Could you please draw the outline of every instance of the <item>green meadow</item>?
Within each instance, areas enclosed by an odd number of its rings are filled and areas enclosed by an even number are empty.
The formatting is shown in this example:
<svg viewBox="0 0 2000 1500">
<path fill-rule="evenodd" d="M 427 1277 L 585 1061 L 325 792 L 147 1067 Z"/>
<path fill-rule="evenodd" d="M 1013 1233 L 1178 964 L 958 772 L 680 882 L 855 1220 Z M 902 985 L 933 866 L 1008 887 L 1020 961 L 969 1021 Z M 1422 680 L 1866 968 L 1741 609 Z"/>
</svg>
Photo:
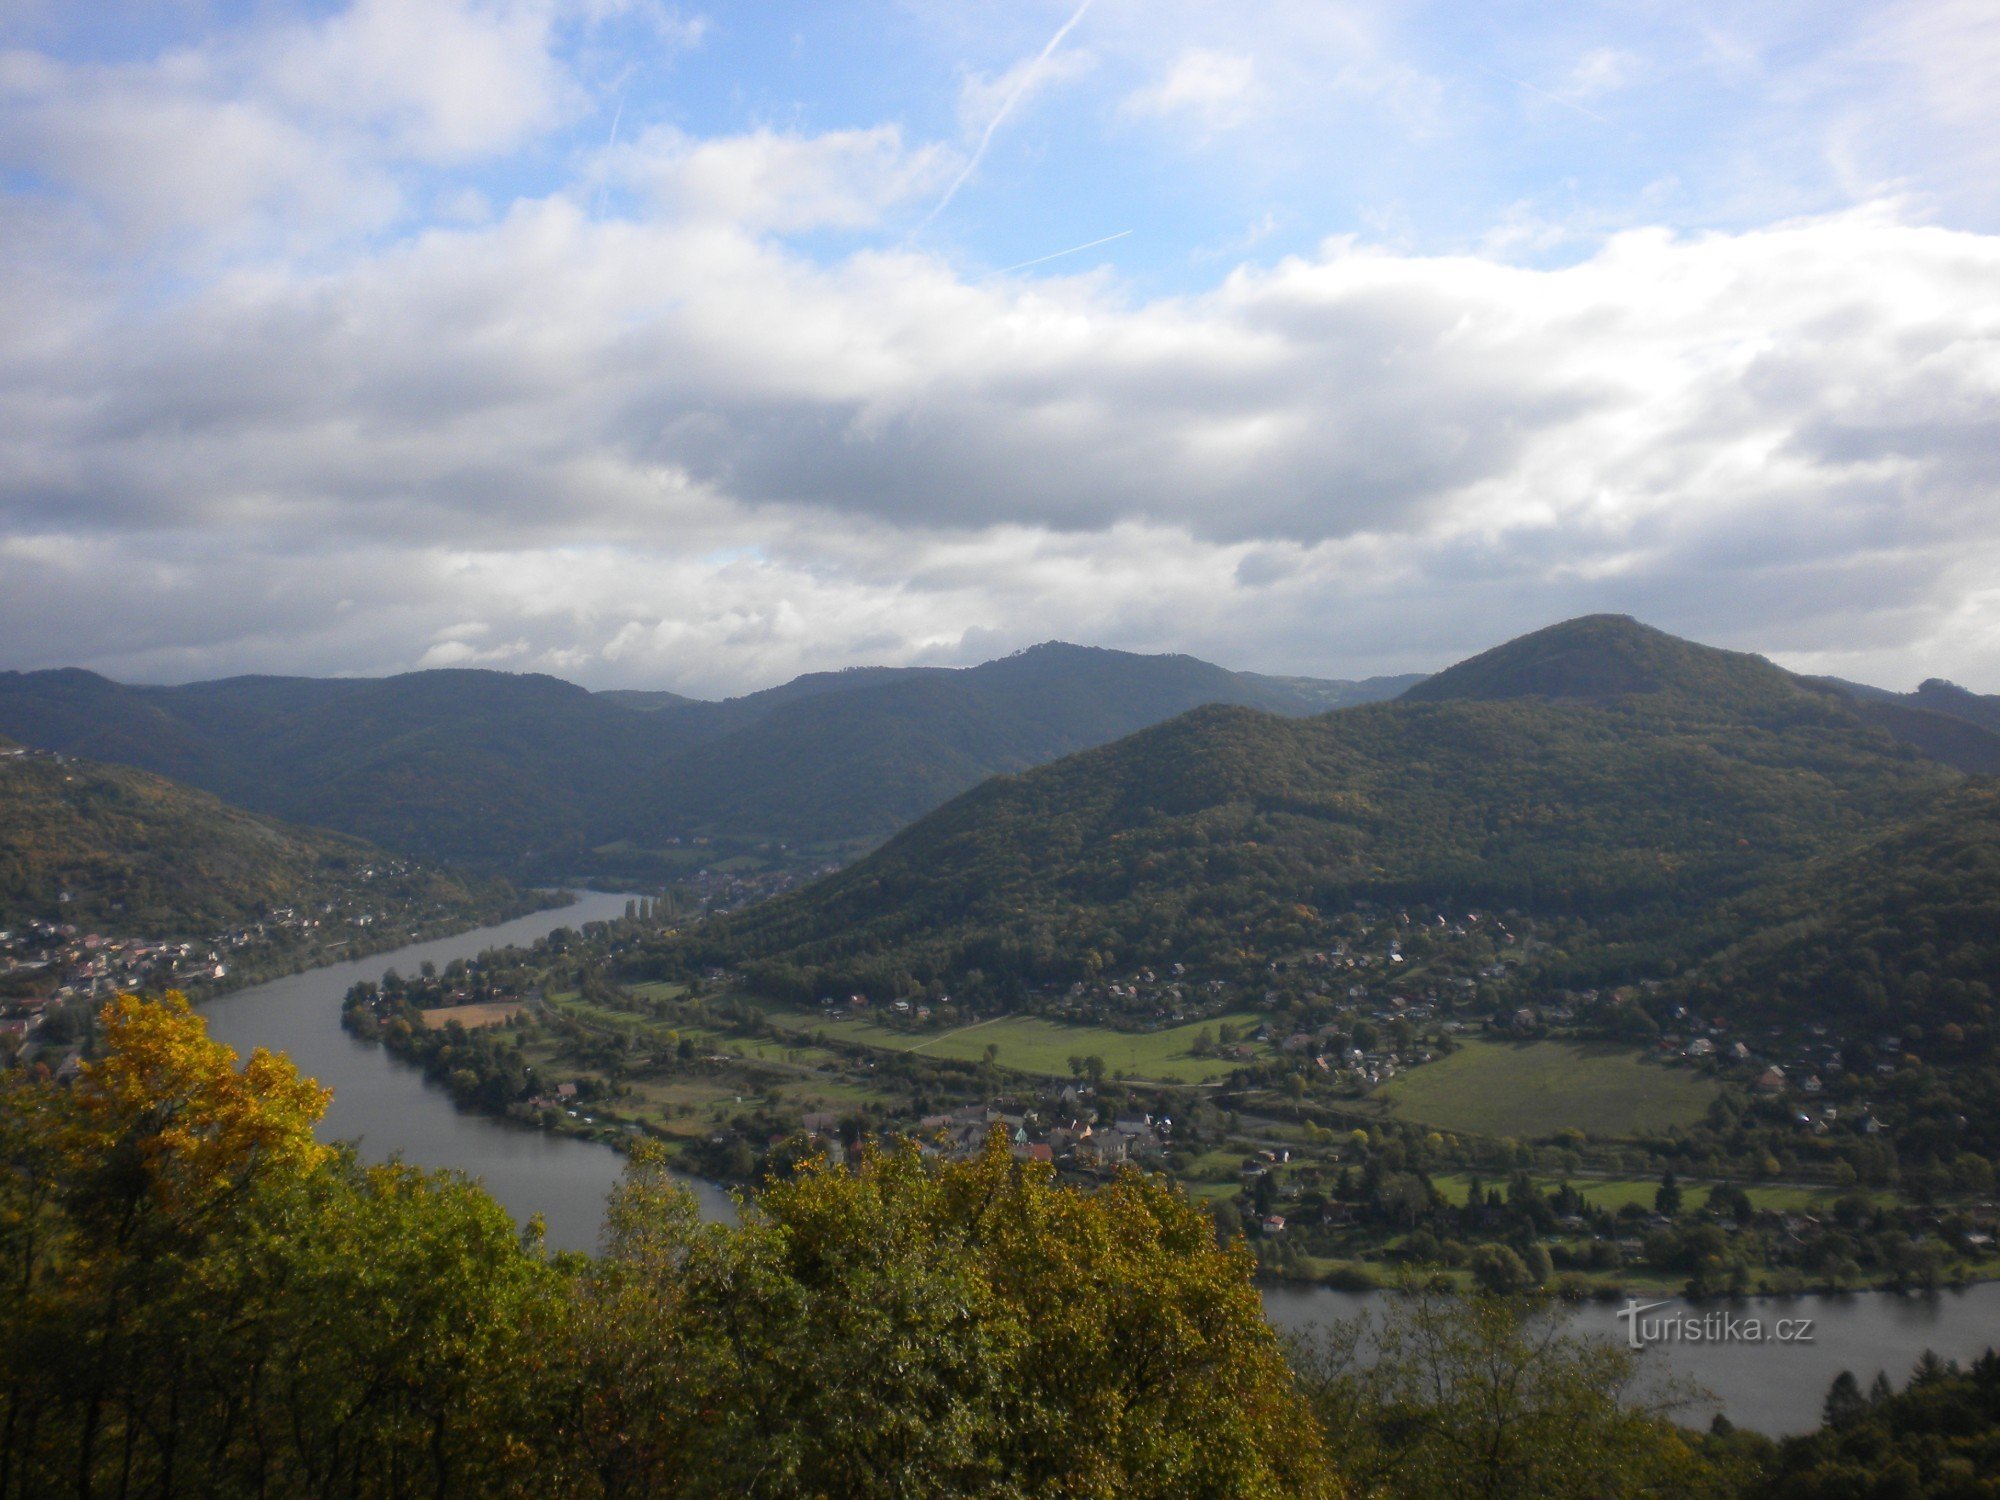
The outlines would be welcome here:
<svg viewBox="0 0 2000 1500">
<path fill-rule="evenodd" d="M 1551 1041 L 1517 1042 L 1467 1041 L 1455 1053 L 1395 1078 L 1373 1096 L 1398 1116 L 1460 1133 L 1534 1140 L 1573 1127 L 1596 1137 L 1614 1137 L 1655 1132 L 1700 1121 L 1720 1087 L 1689 1069 L 1659 1065 L 1620 1048 Z"/>
</svg>

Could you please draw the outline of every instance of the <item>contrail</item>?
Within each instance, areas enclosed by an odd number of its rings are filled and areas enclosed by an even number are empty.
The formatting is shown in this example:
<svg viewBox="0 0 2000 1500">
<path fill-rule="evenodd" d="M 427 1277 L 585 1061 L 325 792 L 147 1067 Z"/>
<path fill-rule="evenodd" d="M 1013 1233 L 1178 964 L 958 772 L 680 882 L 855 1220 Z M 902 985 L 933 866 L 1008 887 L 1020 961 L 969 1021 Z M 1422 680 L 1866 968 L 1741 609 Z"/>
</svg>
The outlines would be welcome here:
<svg viewBox="0 0 2000 1500">
<path fill-rule="evenodd" d="M 997 130 L 1032 83 L 1047 60 L 1088 11 L 1094 0 L 1082 0 L 1076 11 L 1052 37 L 1022 76 L 1015 88 L 1003 101 L 987 125 L 973 155 L 933 208 L 912 232 L 912 237 L 926 227 L 951 203 L 957 192 L 979 166 Z"/>
<path fill-rule="evenodd" d="M 989 272 L 977 279 L 982 280 L 1040 264 L 1054 259 L 1073 254 L 1125 237 L 1134 231 L 1128 229 L 1086 243 Z"/>
<path fill-rule="evenodd" d="M 1527 82 L 1481 64 L 1483 70 L 1509 83 L 1578 112 L 1607 125 L 1614 124 L 1609 119 L 1572 100 L 1553 93 Z"/>
<path fill-rule="evenodd" d="M 617 102 L 605 149 L 606 157 L 614 150 L 622 117 L 623 101 L 622 91 Z M 605 184 L 601 181 L 592 204 L 591 215 L 593 219 L 600 217 L 602 212 L 606 190 Z"/>
</svg>

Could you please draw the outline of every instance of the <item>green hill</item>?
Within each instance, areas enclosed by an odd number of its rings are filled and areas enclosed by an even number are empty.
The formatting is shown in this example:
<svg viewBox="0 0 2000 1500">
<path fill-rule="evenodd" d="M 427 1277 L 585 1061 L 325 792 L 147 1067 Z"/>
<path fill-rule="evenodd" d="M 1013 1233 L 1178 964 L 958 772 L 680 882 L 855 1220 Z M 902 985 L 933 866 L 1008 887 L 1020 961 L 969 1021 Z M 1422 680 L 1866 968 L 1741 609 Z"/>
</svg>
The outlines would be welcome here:
<svg viewBox="0 0 2000 1500">
<path fill-rule="evenodd" d="M 1847 1017 L 1860 1035 L 1903 1031 L 1918 1016 L 1934 1030 L 1946 1026 L 1991 1032 L 1995 984 L 2000 984 L 2000 784 L 1981 779 L 1956 788 L 1923 813 L 1848 849 L 1812 861 L 1739 903 L 1729 916 L 1741 937 L 1710 958 L 1697 973 L 1692 992 L 1698 1003 L 1748 994 L 1791 1016 Z M 1940 1046 L 1947 1057 L 1959 1043 L 1939 1035 L 1922 1043 L 1925 1054 Z"/>
<path fill-rule="evenodd" d="M 1400 691 L 1408 678 L 1362 683 L 1254 677 L 1183 656 L 1146 656 L 1050 644 L 969 669 L 868 669 L 807 675 L 780 687 L 715 704 L 654 693 L 592 693 L 550 677 L 463 670 L 424 672 L 373 681 L 248 677 L 174 687 L 129 687 L 79 670 L 0 674 L 0 730 L 27 743 L 140 766 L 275 816 L 340 830 L 421 857 L 556 877 L 614 866 L 636 877 L 673 873 L 693 838 L 740 845 L 817 843 L 829 852 L 854 853 L 996 772 L 1019 770 L 1121 736 L 1207 702 L 1241 703 L 1297 715 Z"/>
<path fill-rule="evenodd" d="M 1677 640 L 1627 620 L 1595 616 L 1537 633 L 1441 673 L 1398 699 L 1299 722 L 1240 708 L 1204 708 L 1124 740 L 1019 776 L 995 779 L 920 821 L 864 861 L 804 891 L 732 918 L 705 940 L 715 958 L 762 961 L 770 981 L 795 986 L 942 981 L 1008 988 L 1080 978 L 1088 967 L 1277 954 L 1324 938 L 1319 915 L 1361 899 L 1445 902 L 1589 917 L 1606 941 L 1652 949 L 1690 942 L 1727 902 L 1803 861 L 1852 845 L 1928 807 L 1959 779 L 1866 722 L 1845 698 L 1752 657 Z"/>
<path fill-rule="evenodd" d="M 458 917 L 468 921 L 493 915 L 514 896 L 504 889 L 473 887 L 445 874 L 417 867 L 352 838 L 289 827 L 144 772 L 0 743 L 0 928 L 35 920 L 70 923 L 85 929 L 150 938 L 209 933 L 251 922 L 280 907 L 313 908 L 332 899 L 362 899 L 385 927 Z"/>
<path fill-rule="evenodd" d="M 1627 695 L 1670 691 L 1686 697 L 1711 698 L 1744 707 L 1781 704 L 1802 689 L 1841 696 L 1855 716 L 1936 761 L 1971 774 L 2000 774 L 2000 699 L 1986 698 L 1933 678 L 1913 694 L 1896 694 L 1830 678 L 1797 678 L 1756 655 L 1703 648 L 1689 651 L 1685 642 L 1623 616 L 1600 615 L 1582 618 L 1516 639 L 1420 682 L 1404 695 L 1411 702 L 1537 697 L 1598 702 Z"/>
</svg>

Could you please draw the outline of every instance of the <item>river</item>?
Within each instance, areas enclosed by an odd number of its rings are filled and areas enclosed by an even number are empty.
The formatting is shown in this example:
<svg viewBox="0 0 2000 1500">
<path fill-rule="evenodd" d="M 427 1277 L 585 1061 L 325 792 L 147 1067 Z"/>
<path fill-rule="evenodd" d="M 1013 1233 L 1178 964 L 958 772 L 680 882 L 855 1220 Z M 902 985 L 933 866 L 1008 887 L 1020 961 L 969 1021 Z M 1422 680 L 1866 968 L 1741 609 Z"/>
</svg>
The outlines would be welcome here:
<svg viewBox="0 0 2000 1500">
<path fill-rule="evenodd" d="M 623 916 L 628 896 L 588 892 L 570 906 L 282 978 L 207 1001 L 201 1008 L 213 1036 L 245 1055 L 255 1046 L 285 1052 L 305 1072 L 333 1090 L 333 1099 L 319 1130 L 320 1138 L 356 1140 L 363 1158 L 374 1163 L 397 1156 L 414 1165 L 456 1168 L 477 1179 L 521 1222 L 537 1212 L 545 1217 L 550 1245 L 564 1249 L 596 1249 L 607 1192 L 621 1173 L 623 1157 L 605 1144 L 550 1133 L 457 1108 L 447 1092 L 375 1045 L 358 1040 L 341 1027 L 341 1000 L 356 981 L 377 980 L 388 967 L 412 974 L 427 960 L 441 966 L 495 947 L 527 945 L 557 928 Z M 711 1184 L 685 1178 L 712 1217 L 731 1212 L 728 1196 Z"/>
<path fill-rule="evenodd" d="M 621 916 L 628 896 L 588 893 L 568 907 L 280 979 L 207 1002 L 202 1008 L 214 1036 L 245 1054 L 257 1045 L 284 1053 L 335 1093 L 320 1132 L 324 1139 L 356 1139 L 365 1160 L 400 1158 L 422 1166 L 456 1168 L 479 1180 L 521 1221 L 540 1212 L 556 1248 L 593 1249 L 600 1231 L 606 1194 L 619 1175 L 623 1158 L 608 1147 L 459 1110 L 446 1092 L 376 1046 L 357 1041 L 340 1026 L 340 1001 L 355 981 L 377 979 L 389 967 L 413 973 L 426 959 L 439 965 L 495 947 L 530 943 L 556 928 Z M 1875 1293 L 1691 1305 L 1675 1300 L 1644 1314 L 1649 1321 L 1726 1313 L 1738 1320 L 1813 1319 L 1811 1342 L 1665 1342 L 1646 1349 L 1642 1364 L 1651 1374 L 1693 1382 L 1713 1393 L 1733 1422 L 1777 1435 L 1815 1426 L 1828 1383 L 1845 1368 L 1865 1386 L 1883 1369 L 1899 1384 L 1926 1348 L 1964 1362 L 2000 1340 L 2000 1282 L 1959 1292 L 1922 1297 Z M 1385 1296 L 1286 1286 L 1263 1294 L 1267 1316 L 1282 1330 L 1356 1316 Z M 1574 1331 L 1622 1340 L 1626 1326 L 1614 1305 L 1593 1303 L 1568 1313 Z M 733 1206 L 721 1189 L 689 1179 L 707 1215 L 728 1216 Z M 1705 1420 L 1713 1405 L 1691 1410 L 1689 1418 Z"/>
</svg>

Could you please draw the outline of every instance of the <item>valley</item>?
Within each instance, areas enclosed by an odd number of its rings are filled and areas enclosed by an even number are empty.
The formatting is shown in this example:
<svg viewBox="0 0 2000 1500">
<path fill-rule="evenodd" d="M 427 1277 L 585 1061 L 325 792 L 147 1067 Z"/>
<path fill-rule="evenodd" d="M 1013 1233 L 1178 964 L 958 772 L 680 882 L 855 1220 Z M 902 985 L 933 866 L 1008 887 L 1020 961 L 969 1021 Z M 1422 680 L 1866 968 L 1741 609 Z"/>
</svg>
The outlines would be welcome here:
<svg viewBox="0 0 2000 1500">
<path fill-rule="evenodd" d="M 12 756 L 15 902 L 104 921 L 97 930 L 36 916 L 0 944 L 22 990 L 15 1079 L 60 1092 L 87 1078 L 109 989 L 225 988 L 302 961 L 349 961 L 220 1001 L 224 1033 L 294 1048 L 331 1070 L 363 1159 L 475 1165 L 531 1219 L 526 1243 L 587 1251 L 620 1158 L 632 1163 L 621 1194 L 671 1166 L 676 1221 L 748 1233 L 718 1183 L 770 1204 L 828 1181 L 867 1190 L 893 1160 L 928 1183 L 997 1172 L 1089 1204 L 1158 1192 L 1291 1319 L 1299 1295 L 1403 1317 L 1404 1293 L 1557 1307 L 1580 1328 L 1621 1298 L 1836 1309 L 1856 1290 L 1930 1293 L 2000 1278 L 2000 1111 L 1992 991 L 2000 929 L 2000 800 L 1991 783 L 1862 709 L 1854 691 L 1599 617 L 1558 626 L 1437 674 L 1403 697 L 1309 714 L 1206 703 L 1120 738 L 983 780 L 879 841 L 793 843 L 741 832 L 645 832 L 597 844 L 574 806 L 556 847 L 655 864 L 643 891 L 528 920 L 519 948 L 466 939 L 408 950 L 386 973 L 359 956 L 373 944 L 521 909 L 539 898 L 340 835 L 295 828 L 144 773 L 25 746 Z M 1800 1414 L 1727 1375 L 1730 1403 L 1785 1431 Z M 182 845 L 218 880 L 175 885 L 159 855 Z M 198 941 L 174 936 L 209 911 L 232 919 Z M 620 715 L 666 715 L 676 704 L 621 699 Z"/>
<path fill-rule="evenodd" d="M 691 1171 L 749 1183 L 796 1156 L 898 1132 L 964 1154 L 1000 1126 L 1015 1153 L 1086 1181 L 1127 1163 L 1170 1173 L 1250 1241 L 1269 1275 L 1363 1285 L 1414 1265 L 1593 1294 L 1935 1284 L 1993 1274 L 2000 1103 L 1990 1062 L 1999 809 L 1986 782 L 1918 753 L 1832 688 L 1613 619 L 1560 625 L 1434 676 L 1403 698 L 1303 720 L 1215 707 L 965 794 L 853 865 L 786 894 L 701 920 L 666 898 L 489 972 L 474 969 L 351 996 L 350 1024 L 428 1068 L 465 1101 L 564 1132 L 659 1135 Z M 492 994 L 520 1010 L 491 1029 L 426 1026 L 427 1007 L 483 1003 Z"/>
</svg>

